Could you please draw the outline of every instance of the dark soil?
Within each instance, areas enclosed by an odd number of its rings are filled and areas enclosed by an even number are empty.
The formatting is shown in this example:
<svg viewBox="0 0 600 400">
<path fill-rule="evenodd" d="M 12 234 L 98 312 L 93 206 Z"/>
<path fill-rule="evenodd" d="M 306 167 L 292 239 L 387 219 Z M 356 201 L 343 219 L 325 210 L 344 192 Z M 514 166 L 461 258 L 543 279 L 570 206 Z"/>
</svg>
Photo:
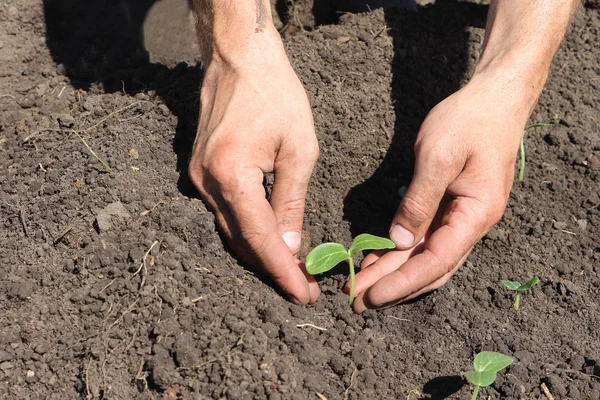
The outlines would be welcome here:
<svg viewBox="0 0 600 400">
<path fill-rule="evenodd" d="M 579 9 L 572 27 L 553 64 L 550 78 L 530 122 L 560 121 L 559 127 L 531 129 L 526 136 L 527 170 L 524 183 L 515 183 L 505 217 L 476 247 L 466 263 L 446 286 L 412 303 L 379 312 L 353 313 L 342 290 L 344 270 L 320 279 L 323 295 L 313 307 L 292 306 L 269 284 L 236 262 L 217 235 L 213 218 L 190 185 L 185 170 L 195 132 L 201 66 L 179 63 L 172 50 L 150 57 L 141 47 L 140 29 L 146 10 L 136 13 L 114 3 L 67 0 L 3 0 L 0 9 L 0 399 L 314 399 L 318 393 L 328 399 L 468 399 L 471 388 L 461 376 L 480 350 L 496 350 L 513 356 L 516 362 L 479 396 L 494 399 L 545 399 L 542 382 L 556 399 L 600 399 L 600 47 L 600 16 L 595 2 Z M 475 64 L 483 36 L 486 5 L 441 0 L 414 13 L 391 9 L 341 16 L 338 23 L 288 36 L 285 41 L 292 61 L 310 96 L 322 151 L 309 191 L 305 225 L 308 247 L 329 239 L 347 244 L 357 232 L 385 234 L 399 201 L 398 188 L 411 180 L 414 137 L 429 108 L 464 84 Z M 513 296 L 498 283 L 500 279 L 524 280 L 537 274 L 542 282 L 523 298 L 519 314 L 512 309 Z M 166 35 L 163 47 L 177 46 Z M 109 172 L 87 147 L 111 167 Z M 299 326 L 310 323 L 328 330 Z"/>
</svg>

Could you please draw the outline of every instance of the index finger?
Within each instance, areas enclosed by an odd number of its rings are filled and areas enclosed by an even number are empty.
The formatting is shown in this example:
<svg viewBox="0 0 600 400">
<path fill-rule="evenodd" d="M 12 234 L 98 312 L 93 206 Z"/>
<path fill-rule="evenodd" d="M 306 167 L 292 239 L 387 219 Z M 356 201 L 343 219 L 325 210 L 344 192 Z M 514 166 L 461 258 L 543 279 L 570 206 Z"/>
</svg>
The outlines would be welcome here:
<svg viewBox="0 0 600 400">
<path fill-rule="evenodd" d="M 295 258 L 279 233 L 278 222 L 269 202 L 262 184 L 262 171 L 257 168 L 249 169 L 240 173 L 236 174 L 237 182 L 226 187 L 221 187 L 221 194 L 230 211 L 237 232 L 232 232 L 233 239 L 241 243 L 245 251 L 273 280 L 280 287 L 287 293 L 292 301 L 301 304 L 316 300 L 315 294 L 311 296 L 311 291 L 306 277 L 299 266 Z"/>
<path fill-rule="evenodd" d="M 471 198 L 462 197 L 452 201 L 442 220 L 440 227 L 425 241 L 423 251 L 408 259 L 400 268 L 381 278 L 361 295 L 355 303 L 355 310 L 362 311 L 367 308 L 380 308 L 387 307 L 402 301 L 453 271 L 478 240 L 483 236 L 487 222 L 484 208 L 480 202 Z"/>
</svg>

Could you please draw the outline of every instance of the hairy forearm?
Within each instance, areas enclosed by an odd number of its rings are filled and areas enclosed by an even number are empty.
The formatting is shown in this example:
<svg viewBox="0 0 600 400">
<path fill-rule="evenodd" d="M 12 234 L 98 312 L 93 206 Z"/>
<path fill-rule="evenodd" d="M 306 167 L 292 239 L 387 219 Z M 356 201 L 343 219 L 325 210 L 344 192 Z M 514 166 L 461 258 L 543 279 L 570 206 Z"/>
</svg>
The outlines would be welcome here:
<svg viewBox="0 0 600 400">
<path fill-rule="evenodd" d="M 279 40 L 279 37 L 273 25 L 269 0 L 189 0 L 192 9 L 196 17 L 197 32 L 203 61 L 206 66 L 215 58 L 226 59 L 233 55 L 258 51 L 253 45 L 257 41 Z"/>
<path fill-rule="evenodd" d="M 474 76 L 489 74 L 495 75 L 499 73 L 512 83 L 520 84 L 528 94 L 532 101 L 532 108 L 544 85 L 552 59 L 562 40 L 579 0 L 492 0 L 489 11 L 483 50 Z"/>
</svg>

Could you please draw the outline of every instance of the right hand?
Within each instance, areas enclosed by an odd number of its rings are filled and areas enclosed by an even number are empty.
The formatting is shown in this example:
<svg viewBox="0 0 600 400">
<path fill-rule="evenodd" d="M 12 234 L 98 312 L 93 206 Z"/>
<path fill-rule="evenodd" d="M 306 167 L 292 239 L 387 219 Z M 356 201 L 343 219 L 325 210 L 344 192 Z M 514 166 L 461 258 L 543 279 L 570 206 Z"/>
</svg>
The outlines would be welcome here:
<svg viewBox="0 0 600 400">
<path fill-rule="evenodd" d="M 318 155 L 318 147 L 310 105 L 303 87 L 289 63 L 279 36 L 276 32 L 243 53 L 226 59 L 214 57 L 206 72 L 201 91 L 201 111 L 197 135 L 189 168 L 190 178 L 215 216 L 220 229 L 237 255 L 250 265 L 262 269 L 288 294 L 290 300 L 298 304 L 314 303 L 321 292 L 314 278 L 306 273 L 303 266 L 295 256 L 299 252 L 307 186 Z M 267 200 L 262 178 L 268 173 L 275 173 L 271 197 Z"/>
</svg>

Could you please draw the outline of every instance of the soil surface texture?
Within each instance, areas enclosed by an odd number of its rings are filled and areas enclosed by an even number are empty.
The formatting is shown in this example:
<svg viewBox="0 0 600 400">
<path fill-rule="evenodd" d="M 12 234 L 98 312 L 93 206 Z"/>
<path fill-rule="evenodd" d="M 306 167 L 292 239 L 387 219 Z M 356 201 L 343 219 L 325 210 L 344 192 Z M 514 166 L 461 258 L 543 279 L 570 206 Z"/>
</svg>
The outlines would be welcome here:
<svg viewBox="0 0 600 400">
<path fill-rule="evenodd" d="M 500 351 L 516 360 L 479 397 L 487 399 L 548 399 L 544 389 L 556 399 L 600 399 L 600 16 L 597 0 L 581 6 L 551 68 L 550 77 L 530 122 L 557 122 L 558 126 L 530 129 L 525 136 L 527 167 L 524 182 L 515 182 L 503 220 L 477 245 L 465 264 L 444 287 L 411 303 L 378 312 L 353 313 L 341 289 L 345 281 L 345 265 L 319 278 L 323 293 L 315 305 L 303 307 L 288 303 L 270 283 L 239 263 L 222 242 L 212 217 L 188 180 L 186 169 L 195 133 L 202 71 L 185 9 L 147 1 L 3 0 L 0 4 L 0 360 L 0 399 L 469 399 L 472 388 L 462 376 L 480 350 Z M 337 13 L 336 22 L 308 29 L 302 23 L 284 36 L 289 56 L 310 97 L 322 152 L 307 194 L 304 251 L 326 240 L 347 244 L 360 232 L 385 235 L 400 199 L 398 189 L 410 182 L 414 160 L 411 147 L 421 122 L 432 107 L 466 83 L 475 66 L 483 38 L 487 5 L 441 0 L 412 12 L 391 7 L 361 14 Z M 522 298 L 519 313 L 512 308 L 514 296 L 499 283 L 500 279 L 523 280 L 539 275 L 541 282 Z M 178 15 L 176 40 L 165 34 L 170 10 Z M 142 25 L 146 17 L 164 30 L 150 38 L 155 31 Z"/>
</svg>

